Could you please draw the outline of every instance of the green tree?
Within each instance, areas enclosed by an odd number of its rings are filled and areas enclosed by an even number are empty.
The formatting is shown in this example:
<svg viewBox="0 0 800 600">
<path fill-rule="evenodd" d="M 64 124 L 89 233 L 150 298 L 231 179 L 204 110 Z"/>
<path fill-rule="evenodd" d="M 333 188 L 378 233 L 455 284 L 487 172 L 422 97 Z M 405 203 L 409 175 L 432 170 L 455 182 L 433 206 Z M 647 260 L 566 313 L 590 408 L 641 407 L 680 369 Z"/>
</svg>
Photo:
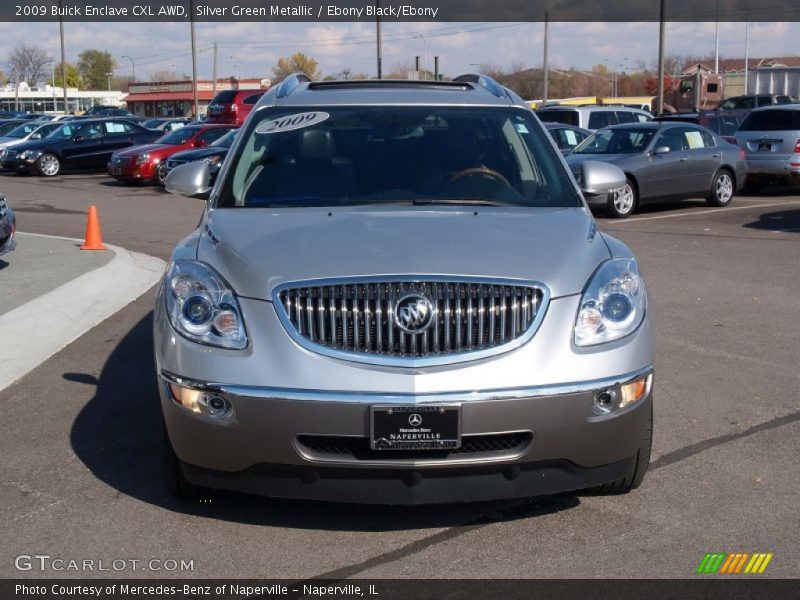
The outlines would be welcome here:
<svg viewBox="0 0 800 600">
<path fill-rule="evenodd" d="M 102 90 L 107 89 L 108 83 L 108 73 L 113 73 L 117 63 L 113 57 L 109 52 L 92 49 L 88 49 L 80 52 L 77 67 L 84 84 L 84 89 L 97 90 Z"/>
<path fill-rule="evenodd" d="M 66 70 L 66 87 L 71 88 L 81 88 L 82 80 L 79 72 L 76 66 L 69 62 L 65 62 Z M 63 87 L 62 72 L 61 62 L 55 65 L 55 75 L 54 79 L 56 87 Z"/>
<path fill-rule="evenodd" d="M 318 62 L 314 59 L 305 55 L 304 53 L 299 52 L 289 57 L 281 57 L 276 65 L 272 69 L 274 75 L 273 84 L 278 83 L 290 75 L 297 72 L 305 73 L 311 80 L 320 80 L 321 74 L 318 68 Z"/>
</svg>

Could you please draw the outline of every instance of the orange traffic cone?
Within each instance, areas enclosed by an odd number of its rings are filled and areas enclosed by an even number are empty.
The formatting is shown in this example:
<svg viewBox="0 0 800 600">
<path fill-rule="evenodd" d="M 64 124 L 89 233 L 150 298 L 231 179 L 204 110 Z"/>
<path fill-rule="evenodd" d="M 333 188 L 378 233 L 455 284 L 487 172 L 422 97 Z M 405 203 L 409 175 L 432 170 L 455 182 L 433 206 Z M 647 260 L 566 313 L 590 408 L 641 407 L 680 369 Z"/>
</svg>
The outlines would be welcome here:
<svg viewBox="0 0 800 600">
<path fill-rule="evenodd" d="M 96 207 L 92 204 L 89 208 L 85 238 L 85 243 L 79 248 L 82 250 L 107 250 L 107 247 L 103 243 L 99 220 L 99 219 Z"/>
</svg>

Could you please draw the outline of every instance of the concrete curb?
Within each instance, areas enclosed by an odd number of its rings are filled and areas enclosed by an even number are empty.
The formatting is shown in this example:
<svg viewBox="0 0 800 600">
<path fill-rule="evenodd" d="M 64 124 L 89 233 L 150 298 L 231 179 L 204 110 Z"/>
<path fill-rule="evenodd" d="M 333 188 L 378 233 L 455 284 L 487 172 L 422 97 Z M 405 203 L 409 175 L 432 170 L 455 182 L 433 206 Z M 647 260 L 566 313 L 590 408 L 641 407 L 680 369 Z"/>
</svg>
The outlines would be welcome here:
<svg viewBox="0 0 800 600">
<path fill-rule="evenodd" d="M 105 265 L 84 274 L 61 286 L 23 305 L 0 316 L 0 330 L 2 337 L 0 348 L 0 390 L 4 389 L 29 372 L 70 343 L 136 299 L 158 282 L 165 268 L 165 262 L 157 258 L 108 245 L 109 250 L 114 252 L 114 258 Z M 71 238 L 59 238 L 80 242 Z"/>
</svg>

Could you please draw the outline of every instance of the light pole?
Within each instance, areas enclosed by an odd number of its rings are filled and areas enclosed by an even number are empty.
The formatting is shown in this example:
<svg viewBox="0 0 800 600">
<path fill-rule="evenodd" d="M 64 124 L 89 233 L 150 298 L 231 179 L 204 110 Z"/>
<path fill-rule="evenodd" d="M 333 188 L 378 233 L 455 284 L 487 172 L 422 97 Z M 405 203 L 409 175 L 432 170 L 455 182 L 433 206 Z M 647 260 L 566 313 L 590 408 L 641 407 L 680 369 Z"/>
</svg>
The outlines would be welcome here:
<svg viewBox="0 0 800 600">
<path fill-rule="evenodd" d="M 108 72 L 106 73 L 107 79 L 107 88 L 110 93 L 111 90 L 111 79 L 113 75 L 113 73 L 112 72 Z"/>
<path fill-rule="evenodd" d="M 233 61 L 238 61 L 239 67 L 239 80 L 243 80 L 243 60 L 240 58 L 236 56 L 230 56 L 229 59 Z"/>
<path fill-rule="evenodd" d="M 126 58 L 131 61 L 132 71 L 132 79 L 135 83 L 136 80 L 135 69 L 135 64 L 134 60 L 131 56 L 125 55 L 121 55 L 121 58 Z"/>
<path fill-rule="evenodd" d="M 423 62 L 422 67 L 423 75 L 423 79 L 427 80 L 427 66 L 426 68 L 427 60 L 427 49 L 426 38 L 424 34 L 420 33 L 416 35 L 415 34 L 414 39 L 421 38 L 423 41 Z"/>
</svg>

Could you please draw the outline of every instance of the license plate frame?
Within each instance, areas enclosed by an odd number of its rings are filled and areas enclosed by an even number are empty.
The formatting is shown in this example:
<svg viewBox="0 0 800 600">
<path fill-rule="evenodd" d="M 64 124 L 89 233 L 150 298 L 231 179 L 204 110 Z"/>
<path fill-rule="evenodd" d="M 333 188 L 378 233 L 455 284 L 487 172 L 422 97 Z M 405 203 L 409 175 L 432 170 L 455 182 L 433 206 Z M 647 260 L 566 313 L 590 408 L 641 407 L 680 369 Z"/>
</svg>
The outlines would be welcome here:
<svg viewBox="0 0 800 600">
<path fill-rule="evenodd" d="M 112 169 L 112 176 L 117 176 L 122 174 L 122 168 L 120 167 L 115 167 L 113 168 Z"/>
<path fill-rule="evenodd" d="M 381 451 L 409 451 L 454 450 L 461 447 L 461 429 L 462 421 L 461 406 L 457 404 L 445 405 L 374 405 L 370 407 L 370 449 Z"/>
</svg>

